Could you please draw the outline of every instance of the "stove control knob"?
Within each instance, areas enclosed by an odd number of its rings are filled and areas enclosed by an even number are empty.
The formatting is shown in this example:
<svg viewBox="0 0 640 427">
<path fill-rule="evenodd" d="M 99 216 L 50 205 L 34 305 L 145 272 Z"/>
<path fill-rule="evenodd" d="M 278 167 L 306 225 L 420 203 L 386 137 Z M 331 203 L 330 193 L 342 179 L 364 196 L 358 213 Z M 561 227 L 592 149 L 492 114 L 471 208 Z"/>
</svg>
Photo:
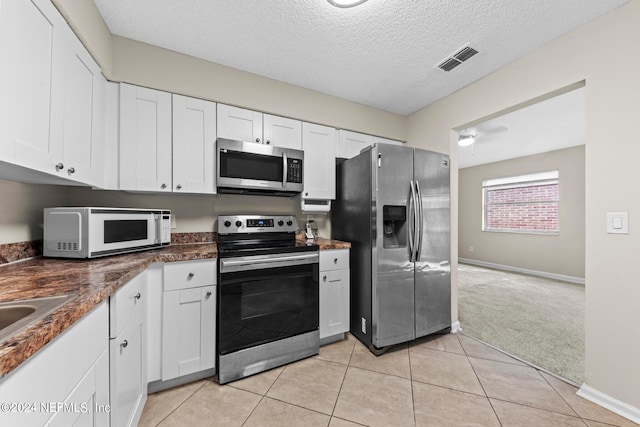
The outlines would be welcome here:
<svg viewBox="0 0 640 427">
<path fill-rule="evenodd" d="M 236 227 L 240 227 L 242 224 L 242 222 L 238 220 L 235 222 Z"/>
<path fill-rule="evenodd" d="M 288 226 L 292 226 L 293 222 L 290 220 L 288 220 L 287 223 Z"/>
<path fill-rule="evenodd" d="M 278 226 L 282 226 L 284 225 L 284 221 L 280 220 L 278 222 Z"/>
<path fill-rule="evenodd" d="M 230 227 L 231 226 L 231 222 L 227 220 L 227 221 L 224 222 L 224 226 L 226 227 Z"/>
</svg>

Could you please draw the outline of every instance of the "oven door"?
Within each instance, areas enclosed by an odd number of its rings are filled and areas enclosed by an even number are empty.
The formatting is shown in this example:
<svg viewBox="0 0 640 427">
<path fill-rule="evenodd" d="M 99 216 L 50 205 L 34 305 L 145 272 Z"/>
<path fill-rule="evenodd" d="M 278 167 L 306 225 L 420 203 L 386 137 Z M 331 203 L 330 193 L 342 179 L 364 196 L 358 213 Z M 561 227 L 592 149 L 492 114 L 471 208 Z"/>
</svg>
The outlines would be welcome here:
<svg viewBox="0 0 640 427">
<path fill-rule="evenodd" d="M 124 252 L 132 250 L 157 247 L 161 245 L 160 236 L 160 212 L 145 210 L 138 210 L 92 209 L 89 215 L 88 239 L 89 243 L 89 257 L 99 256 Z"/>
<path fill-rule="evenodd" d="M 218 316 L 218 352 L 222 355 L 319 329 L 319 318 L 318 253 L 314 252 L 265 255 L 220 259 L 219 295 Z"/>
</svg>

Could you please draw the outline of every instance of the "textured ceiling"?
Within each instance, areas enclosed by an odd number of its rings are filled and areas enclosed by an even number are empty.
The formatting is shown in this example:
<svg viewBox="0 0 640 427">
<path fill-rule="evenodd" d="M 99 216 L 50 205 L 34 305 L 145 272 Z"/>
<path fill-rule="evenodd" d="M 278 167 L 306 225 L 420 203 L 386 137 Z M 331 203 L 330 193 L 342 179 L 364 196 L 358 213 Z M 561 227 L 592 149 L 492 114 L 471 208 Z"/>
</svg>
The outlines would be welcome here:
<svg viewBox="0 0 640 427">
<path fill-rule="evenodd" d="M 346 9 L 333 7 L 325 0 L 94 0 L 112 33 L 264 76 L 403 115 L 408 115 L 461 88 L 554 39 L 623 4 L 628 0 L 369 0 L 360 6 Z M 449 73 L 432 68 L 467 43 L 481 52 Z"/>
<path fill-rule="evenodd" d="M 466 129 L 459 133 L 477 135 L 475 142 L 471 147 L 458 147 L 458 160 L 459 168 L 463 168 L 571 147 L 585 144 L 586 128 L 585 89 L 582 88 L 544 101 Z"/>
</svg>

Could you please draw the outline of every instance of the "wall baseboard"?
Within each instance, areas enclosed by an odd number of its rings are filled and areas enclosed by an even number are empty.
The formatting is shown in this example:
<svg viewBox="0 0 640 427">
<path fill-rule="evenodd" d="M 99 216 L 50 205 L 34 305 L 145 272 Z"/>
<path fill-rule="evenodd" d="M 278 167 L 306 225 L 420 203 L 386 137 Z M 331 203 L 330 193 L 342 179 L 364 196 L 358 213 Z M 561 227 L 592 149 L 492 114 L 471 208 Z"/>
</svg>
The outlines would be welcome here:
<svg viewBox="0 0 640 427">
<path fill-rule="evenodd" d="M 451 333 L 456 333 L 461 331 L 462 329 L 459 321 L 456 321 L 452 323 L 451 328 Z"/>
<path fill-rule="evenodd" d="M 619 415 L 635 423 L 640 424 L 640 409 L 623 402 L 597 390 L 585 384 L 583 384 L 577 392 L 578 395 Z"/>
<path fill-rule="evenodd" d="M 539 271 L 504 265 L 482 261 L 463 258 L 459 258 L 457 262 L 466 264 L 482 266 L 497 269 L 509 271 L 536 276 L 573 283 L 585 285 L 585 279 L 583 278 L 558 274 Z"/>
</svg>

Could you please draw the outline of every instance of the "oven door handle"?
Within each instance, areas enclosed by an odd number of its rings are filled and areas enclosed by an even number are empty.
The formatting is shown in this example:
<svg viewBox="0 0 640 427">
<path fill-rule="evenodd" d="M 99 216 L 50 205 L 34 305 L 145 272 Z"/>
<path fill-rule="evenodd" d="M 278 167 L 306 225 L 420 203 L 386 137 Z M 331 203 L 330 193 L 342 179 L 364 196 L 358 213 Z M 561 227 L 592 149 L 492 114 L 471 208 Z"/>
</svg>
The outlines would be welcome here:
<svg viewBox="0 0 640 427">
<path fill-rule="evenodd" d="M 319 255 L 315 252 L 311 254 L 297 255 L 278 255 L 256 256 L 243 257 L 240 259 L 220 259 L 220 273 L 272 268 L 292 266 L 316 263 L 319 262 Z"/>
</svg>

